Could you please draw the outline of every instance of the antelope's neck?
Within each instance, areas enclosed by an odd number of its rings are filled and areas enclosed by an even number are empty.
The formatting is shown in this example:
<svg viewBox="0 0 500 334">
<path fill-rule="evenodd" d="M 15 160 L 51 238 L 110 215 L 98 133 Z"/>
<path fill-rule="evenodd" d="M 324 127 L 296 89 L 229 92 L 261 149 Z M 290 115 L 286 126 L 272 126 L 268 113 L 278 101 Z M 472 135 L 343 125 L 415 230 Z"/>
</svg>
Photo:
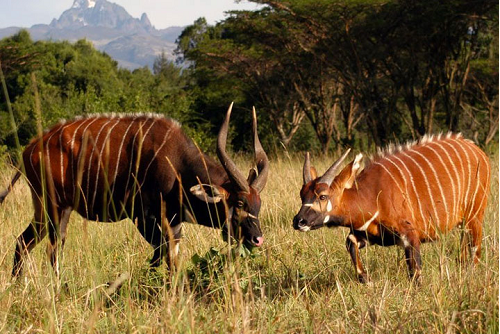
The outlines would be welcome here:
<svg viewBox="0 0 500 334">
<path fill-rule="evenodd" d="M 183 182 L 188 182 L 183 186 L 191 186 L 198 183 L 197 177 L 201 183 L 220 185 L 228 182 L 228 175 L 220 164 L 207 155 L 201 152 L 193 144 L 190 148 L 190 153 L 185 155 L 187 156 L 184 166 L 188 166 L 186 172 L 193 175 L 191 177 L 187 177 Z"/>
<path fill-rule="evenodd" d="M 342 198 L 342 202 L 340 208 L 340 215 L 344 218 L 345 226 L 361 231 L 366 231 L 370 226 L 379 216 L 379 211 L 377 207 L 376 196 L 369 192 L 363 192 L 359 190 L 359 188 L 354 187 L 349 189 L 345 189 Z"/>
</svg>

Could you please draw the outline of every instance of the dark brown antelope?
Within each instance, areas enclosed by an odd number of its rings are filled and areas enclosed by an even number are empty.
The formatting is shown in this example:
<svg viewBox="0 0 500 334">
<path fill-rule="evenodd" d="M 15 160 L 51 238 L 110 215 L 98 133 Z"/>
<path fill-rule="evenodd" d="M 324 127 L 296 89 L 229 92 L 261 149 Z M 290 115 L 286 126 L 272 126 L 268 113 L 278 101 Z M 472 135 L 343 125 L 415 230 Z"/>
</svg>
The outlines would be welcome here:
<svg viewBox="0 0 500 334">
<path fill-rule="evenodd" d="M 253 109 L 253 134 L 257 171 L 252 168 L 247 179 L 238 169 L 225 150 L 232 103 L 219 132 L 217 146 L 217 153 L 222 165 L 217 163 L 199 150 L 192 140 L 185 135 L 177 121 L 156 115 L 93 116 L 60 123 L 29 144 L 23 152 L 23 159 L 26 177 L 31 189 L 35 212 L 33 220 L 17 240 L 12 274 L 17 277 L 21 272 L 24 258 L 48 232 L 50 241 L 47 253 L 58 276 L 58 238 L 63 248 L 70 213 L 74 210 L 86 219 L 108 222 L 131 218 L 142 235 L 155 250 L 150 264 L 157 267 L 166 255 L 169 264 L 178 251 L 178 242 L 181 236 L 181 222 L 190 221 L 207 226 L 222 229 L 224 236 L 252 246 L 262 246 L 263 238 L 258 217 L 261 205 L 260 194 L 268 179 L 269 163 L 258 137 L 256 115 Z M 1 204 L 21 174 L 17 172 L 7 190 L 0 194 Z"/>
<path fill-rule="evenodd" d="M 351 229 L 346 241 L 346 246 L 356 270 L 360 282 L 368 282 L 368 277 L 360 261 L 359 250 L 369 244 L 388 246 L 398 244 L 404 248 L 406 260 L 411 278 L 418 280 L 421 270 L 420 243 L 431 241 L 448 232 L 457 225 L 462 225 L 468 233 L 463 238 L 461 259 L 465 258 L 469 246 L 475 262 L 480 259 L 483 217 L 489 190 L 490 168 L 488 157 L 475 145 L 458 134 L 449 134 L 444 137 L 425 136 L 418 142 L 381 151 L 361 170 L 362 154 L 358 154 L 342 171 L 338 172 L 349 150 L 328 169 L 323 176 L 317 177 L 316 171 L 310 164 L 309 154 L 306 155 L 303 172 L 303 186 L 300 193 L 302 206 L 293 221 L 294 228 L 301 231 L 309 231 L 325 226 L 329 227 L 342 226 Z"/>
</svg>

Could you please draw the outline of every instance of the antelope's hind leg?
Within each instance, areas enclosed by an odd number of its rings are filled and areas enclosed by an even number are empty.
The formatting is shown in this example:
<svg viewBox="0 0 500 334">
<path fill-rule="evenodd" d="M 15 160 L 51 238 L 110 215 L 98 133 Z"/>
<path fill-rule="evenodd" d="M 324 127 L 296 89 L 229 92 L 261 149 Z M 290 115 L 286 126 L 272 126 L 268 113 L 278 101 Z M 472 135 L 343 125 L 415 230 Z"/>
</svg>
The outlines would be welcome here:
<svg viewBox="0 0 500 334">
<path fill-rule="evenodd" d="M 28 226 L 19 236 L 16 241 L 13 265 L 12 276 L 17 277 L 22 274 L 24 261 L 31 251 L 47 234 L 47 226 L 42 204 L 37 195 L 32 193 L 32 196 L 34 208 L 34 217 Z"/>
<path fill-rule="evenodd" d="M 17 277 L 22 274 L 23 267 L 24 261 L 34 247 L 45 237 L 47 233 L 46 224 L 42 222 L 39 222 L 35 219 L 33 219 L 25 230 L 21 233 L 17 239 L 12 272 L 12 277 Z"/>
<path fill-rule="evenodd" d="M 50 243 L 47 247 L 47 253 L 50 260 L 51 264 L 58 279 L 60 278 L 60 270 L 59 266 L 60 258 L 62 255 L 67 233 L 67 227 L 72 209 L 73 208 L 69 207 L 63 210 L 57 209 L 57 214 L 55 215 L 53 214 L 48 217 L 48 230 Z M 61 244 L 60 251 L 58 244 L 59 239 L 61 240 Z"/>
<path fill-rule="evenodd" d="M 465 230 L 463 236 L 462 234 L 461 247 L 460 262 L 464 265 L 467 261 L 467 256 L 470 252 L 470 256 L 473 260 L 474 265 L 479 262 L 481 254 L 482 234 L 482 213 L 480 217 L 476 217 L 472 219 L 465 224 Z"/>
</svg>

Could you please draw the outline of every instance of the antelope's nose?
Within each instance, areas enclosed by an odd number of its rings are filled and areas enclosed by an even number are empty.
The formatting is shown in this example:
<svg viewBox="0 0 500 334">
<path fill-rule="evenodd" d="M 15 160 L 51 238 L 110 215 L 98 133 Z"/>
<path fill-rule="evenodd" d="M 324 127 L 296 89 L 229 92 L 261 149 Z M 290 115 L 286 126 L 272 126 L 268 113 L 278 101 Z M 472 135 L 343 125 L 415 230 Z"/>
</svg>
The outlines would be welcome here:
<svg viewBox="0 0 500 334">
<path fill-rule="evenodd" d="M 252 243 L 257 247 L 263 246 L 262 245 L 264 241 L 264 238 L 261 236 L 259 237 L 253 237 L 252 239 Z"/>
<path fill-rule="evenodd" d="M 305 225 L 305 223 L 304 219 L 300 218 L 297 214 L 293 219 L 293 225 L 294 229 L 299 230 L 301 226 Z"/>
</svg>

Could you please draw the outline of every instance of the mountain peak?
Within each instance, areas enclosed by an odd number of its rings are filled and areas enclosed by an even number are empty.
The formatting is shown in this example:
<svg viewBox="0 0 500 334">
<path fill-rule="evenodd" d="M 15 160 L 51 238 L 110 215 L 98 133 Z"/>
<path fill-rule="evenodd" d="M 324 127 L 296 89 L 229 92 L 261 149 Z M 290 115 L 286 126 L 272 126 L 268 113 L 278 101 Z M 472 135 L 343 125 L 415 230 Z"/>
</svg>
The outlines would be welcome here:
<svg viewBox="0 0 500 334">
<path fill-rule="evenodd" d="M 97 27 L 120 30 L 125 33 L 143 33 L 153 28 L 146 15 L 140 20 L 132 17 L 122 6 L 105 0 L 74 0 L 72 7 L 64 12 L 59 18 L 51 23 L 51 27 L 61 29 L 79 29 L 83 27 Z"/>
<path fill-rule="evenodd" d="M 146 13 L 143 13 L 140 20 L 142 24 L 146 27 L 150 27 L 151 25 L 151 23 Z"/>
<path fill-rule="evenodd" d="M 73 5 L 62 13 L 58 19 L 53 19 L 49 25 L 34 25 L 29 30 L 34 40 L 68 40 L 73 42 L 82 38 L 89 40 L 100 50 L 105 52 L 118 61 L 121 66 L 133 69 L 146 65 L 152 67 L 156 56 L 167 50 L 168 55 L 173 59 L 173 52 L 175 48 L 175 41 L 182 31 L 182 27 L 174 27 L 158 30 L 152 25 L 146 13 L 139 18 L 134 18 L 121 6 L 109 0 L 73 0 Z M 0 29 L 0 38 L 5 36 L 5 32 Z M 12 34 L 12 30 L 8 30 L 8 35 Z"/>
</svg>

